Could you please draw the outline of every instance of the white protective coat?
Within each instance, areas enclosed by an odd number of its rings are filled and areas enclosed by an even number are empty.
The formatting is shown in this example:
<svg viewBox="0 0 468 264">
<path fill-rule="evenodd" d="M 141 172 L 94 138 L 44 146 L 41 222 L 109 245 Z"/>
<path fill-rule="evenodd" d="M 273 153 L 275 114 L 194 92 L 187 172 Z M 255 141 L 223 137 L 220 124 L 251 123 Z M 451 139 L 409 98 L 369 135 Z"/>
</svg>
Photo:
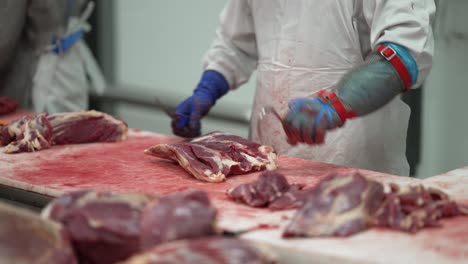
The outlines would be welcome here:
<svg viewBox="0 0 468 264">
<path fill-rule="evenodd" d="M 69 49 L 61 54 L 56 54 L 52 52 L 43 52 L 39 58 L 37 68 L 33 77 L 32 98 L 32 103 L 34 111 L 39 112 L 47 112 L 51 113 L 81 111 L 89 109 L 88 98 L 90 91 L 101 95 L 104 91 L 106 86 L 106 82 L 99 66 L 84 40 L 80 40 Z M 68 28 L 70 34 L 70 29 L 74 29 L 89 28 L 89 25 L 84 21 L 74 18 L 70 18 Z"/>
<path fill-rule="evenodd" d="M 273 116 L 267 116 L 261 123 L 263 138 L 259 139 L 256 130 L 259 110 L 265 106 L 273 106 L 283 115 L 287 113 L 289 100 L 298 97 L 309 97 L 319 90 L 329 88 L 336 84 L 345 73 L 365 60 L 366 56 L 381 42 L 393 42 L 407 47 L 417 62 L 419 70 L 419 76 L 415 87 L 419 86 L 426 77 L 431 67 L 433 50 L 433 36 L 431 24 L 435 9 L 433 0 L 416 0 L 412 1 L 394 0 L 326 0 L 231 0 L 226 5 L 220 17 L 220 26 L 213 44 L 204 59 L 204 68 L 218 71 L 226 77 L 233 90 L 247 81 L 253 71 L 257 69 L 257 84 L 251 121 L 251 139 L 274 147 L 280 154 L 352 167 L 384 172 L 399 175 L 409 175 L 409 166 L 405 155 L 407 127 L 411 110 L 399 97 L 372 114 L 350 120 L 341 128 L 327 132 L 324 145 L 299 145 L 292 147 L 286 141 L 286 136 L 279 122 Z"/>
<path fill-rule="evenodd" d="M 59 0 L 1 0 L 0 7 L 0 95 L 11 97 L 20 103 L 20 107 L 38 112 L 45 112 L 54 113 L 86 110 L 88 106 L 88 96 L 90 92 L 99 94 L 104 91 L 106 84 L 102 73 L 91 52 L 84 41 L 80 40 L 63 53 L 57 55 L 48 48 L 55 36 L 64 36 L 79 29 L 90 30 L 90 26 L 86 23 L 86 19 L 73 16 L 67 19 L 66 13 L 67 1 Z M 74 6 L 79 10 L 88 0 L 75 0 Z M 93 9 L 88 4 L 87 15 Z"/>
</svg>

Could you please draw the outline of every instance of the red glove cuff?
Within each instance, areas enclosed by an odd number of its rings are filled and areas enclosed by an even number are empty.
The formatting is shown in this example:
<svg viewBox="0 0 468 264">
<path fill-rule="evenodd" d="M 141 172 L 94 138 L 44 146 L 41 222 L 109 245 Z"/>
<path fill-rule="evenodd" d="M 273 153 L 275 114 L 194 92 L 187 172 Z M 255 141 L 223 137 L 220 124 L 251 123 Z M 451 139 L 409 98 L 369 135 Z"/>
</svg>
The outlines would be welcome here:
<svg viewBox="0 0 468 264">
<path fill-rule="evenodd" d="M 321 100 L 333 106 L 341 120 L 343 124 L 348 119 L 349 119 L 353 118 L 357 116 L 355 112 L 351 110 L 348 111 L 344 105 L 341 101 L 337 96 L 335 92 L 326 90 L 321 90 L 323 91 L 319 91 L 318 96 Z"/>
<path fill-rule="evenodd" d="M 405 87 L 404 93 L 410 89 L 412 83 L 411 76 L 405 65 L 398 55 L 394 49 L 388 46 L 383 45 L 379 45 L 377 48 L 377 52 L 379 52 L 385 59 L 391 63 L 402 79 L 404 83 Z"/>
</svg>

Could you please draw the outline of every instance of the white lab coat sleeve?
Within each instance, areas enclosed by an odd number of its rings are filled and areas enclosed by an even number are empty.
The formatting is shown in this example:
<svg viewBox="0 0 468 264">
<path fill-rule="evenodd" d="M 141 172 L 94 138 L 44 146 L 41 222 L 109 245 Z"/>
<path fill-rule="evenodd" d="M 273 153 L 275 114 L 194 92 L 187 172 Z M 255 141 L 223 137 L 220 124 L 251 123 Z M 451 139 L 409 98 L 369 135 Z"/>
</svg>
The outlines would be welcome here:
<svg viewBox="0 0 468 264">
<path fill-rule="evenodd" d="M 220 22 L 219 26 L 216 32 L 216 36 L 210 48 L 203 58 L 203 65 L 205 70 L 215 70 L 221 73 L 226 79 L 229 84 L 230 89 L 234 89 L 247 82 L 257 65 L 257 61 L 258 57 L 254 25 L 248 0 L 230 0 L 226 5 L 221 13 L 219 18 Z"/>
<path fill-rule="evenodd" d="M 410 52 L 416 61 L 418 68 L 418 78 L 412 88 L 419 87 L 423 82 L 429 73 L 432 66 L 432 59 L 434 51 L 434 39 L 433 35 L 432 24 L 435 13 L 435 4 L 433 0 L 419 0 L 407 1 L 385 0 L 364 0 L 363 5 L 364 16 L 370 28 L 370 43 L 373 50 L 375 50 L 378 44 L 384 42 L 392 42 L 406 47 Z"/>
</svg>

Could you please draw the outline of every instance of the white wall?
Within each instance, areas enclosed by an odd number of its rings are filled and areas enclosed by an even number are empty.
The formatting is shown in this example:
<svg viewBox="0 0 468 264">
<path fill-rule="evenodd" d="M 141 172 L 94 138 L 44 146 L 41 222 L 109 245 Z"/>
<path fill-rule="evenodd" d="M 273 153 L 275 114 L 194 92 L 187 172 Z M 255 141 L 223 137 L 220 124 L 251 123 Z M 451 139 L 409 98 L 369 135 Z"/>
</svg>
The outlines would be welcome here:
<svg viewBox="0 0 468 264">
<path fill-rule="evenodd" d="M 213 0 L 197 1 L 176 0 L 166 1 L 144 0 L 115 0 L 115 26 L 115 38 L 114 42 L 115 50 L 115 58 L 114 73 L 117 83 L 134 85 L 146 91 L 149 96 L 175 97 L 181 100 L 190 95 L 198 82 L 202 72 L 201 61 L 204 54 L 211 44 L 218 22 L 218 16 L 223 6 L 226 1 Z M 131 126 L 147 129 L 163 133 L 170 133 L 169 120 L 151 109 L 121 105 L 118 109 L 120 115 L 128 121 Z M 250 109 L 254 91 L 254 85 L 248 84 L 224 97 L 218 102 L 213 111 L 226 110 L 231 111 L 247 120 L 250 115 Z M 247 137 L 248 127 L 244 125 L 222 122 L 207 118 L 203 123 L 205 132 L 212 130 L 222 130 L 235 133 Z M 158 123 L 157 127 L 152 124 L 151 119 Z"/>
<path fill-rule="evenodd" d="M 422 161 L 417 173 L 421 177 L 426 177 L 464 166 L 468 166 L 468 59 L 468 19 L 467 15 L 468 7 L 468 0 L 454 0 L 448 1 L 442 0 L 440 5 L 436 29 L 436 47 L 433 68 L 424 88 L 423 113 Z"/>
</svg>

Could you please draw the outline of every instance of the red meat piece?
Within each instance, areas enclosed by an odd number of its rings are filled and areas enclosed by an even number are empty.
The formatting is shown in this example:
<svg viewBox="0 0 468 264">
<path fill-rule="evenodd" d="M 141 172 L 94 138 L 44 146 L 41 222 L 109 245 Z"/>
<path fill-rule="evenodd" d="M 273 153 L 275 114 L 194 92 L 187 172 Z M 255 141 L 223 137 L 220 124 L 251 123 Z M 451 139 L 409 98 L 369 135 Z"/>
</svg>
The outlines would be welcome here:
<svg viewBox="0 0 468 264">
<path fill-rule="evenodd" d="M 211 206 L 208 196 L 205 192 L 193 190 L 190 190 L 185 192 L 177 193 L 163 197 L 149 205 L 145 208 L 142 218 L 142 223 L 141 244 L 143 249 L 148 249 L 164 242 L 181 239 L 196 238 L 215 234 L 215 229 L 216 209 Z"/>
<path fill-rule="evenodd" d="M 0 203 L 0 263 L 18 263 L 57 264 L 76 264 L 77 260 L 74 254 L 69 238 L 61 225 L 53 221 L 41 219 L 40 216 L 32 212 Z"/>
<path fill-rule="evenodd" d="M 321 181 L 311 194 L 307 198 L 307 200 L 304 205 L 295 215 L 283 233 L 284 237 L 297 236 L 307 236 L 311 237 L 326 236 L 347 236 L 363 230 L 369 227 L 373 216 L 379 208 L 384 198 L 384 190 L 382 185 L 374 181 L 368 180 L 359 174 L 345 176 L 330 176 Z"/>
<path fill-rule="evenodd" d="M 410 186 L 402 188 L 396 185 L 392 184 L 389 192 L 385 192 L 382 184 L 365 178 L 359 174 L 344 176 L 331 175 L 323 180 L 307 197 L 303 207 L 299 209 L 283 233 L 284 237 L 297 236 L 317 237 L 326 236 L 347 236 L 364 230 L 370 227 L 383 227 L 406 232 L 415 232 L 423 228 L 437 226 L 440 218 L 468 214 L 467 210 L 449 199 L 448 195 L 438 190 L 421 186 Z"/>
<path fill-rule="evenodd" d="M 44 218 L 58 221 L 64 225 L 71 238 L 80 261 L 87 263 L 100 263 L 105 264 L 123 260 L 140 251 L 141 218 L 141 214 L 144 208 L 152 199 L 152 197 L 139 194 L 131 194 L 88 191 L 80 191 L 67 194 L 56 199 L 44 209 L 42 214 Z"/>
<path fill-rule="evenodd" d="M 0 115 L 3 115 L 16 111 L 19 105 L 16 101 L 8 97 L 2 96 L 0 96 Z"/>
<path fill-rule="evenodd" d="M 3 151 L 7 153 L 32 152 L 48 148 L 52 145 L 52 128 L 47 118 L 46 112 L 32 117 L 24 117 L 12 122 L 8 125 L 0 126 L 0 146 L 6 146 Z"/>
<path fill-rule="evenodd" d="M 6 153 L 31 152 L 49 148 L 53 145 L 68 144 L 74 144 L 96 142 L 112 142 L 125 140 L 127 136 L 127 124 L 121 120 L 115 118 L 107 114 L 95 111 L 80 112 L 60 113 L 50 115 L 43 113 L 30 117 L 24 117 L 13 122 L 8 125 L 0 126 L 0 146 L 6 146 L 3 151 Z"/>
<path fill-rule="evenodd" d="M 308 191 L 302 190 L 303 186 L 294 184 L 290 185 L 287 180 L 282 174 L 275 172 L 265 172 L 260 175 L 256 181 L 249 183 L 239 185 L 227 191 L 227 195 L 232 199 L 244 203 L 249 206 L 254 207 L 267 207 L 276 210 L 288 209 L 300 207 L 304 201 Z"/>
<path fill-rule="evenodd" d="M 228 175 L 240 174 L 267 169 L 272 170 L 276 168 L 276 163 L 277 157 L 273 148 L 268 146 L 264 146 L 235 135 L 219 132 L 211 132 L 186 143 L 166 144 L 159 144 L 145 150 L 145 153 L 151 155 L 165 159 L 177 161 L 181 167 L 198 179 L 203 181 L 214 182 L 223 182 Z"/>
<path fill-rule="evenodd" d="M 121 120 L 104 113 L 96 111 L 88 111 L 84 112 L 80 112 L 60 113 L 49 115 L 48 119 L 53 129 L 53 133 L 52 140 L 55 145 L 67 144 L 75 144 L 97 142 L 113 142 L 126 140 L 127 134 L 127 124 Z"/>
<path fill-rule="evenodd" d="M 274 263 L 271 253 L 265 250 L 261 251 L 248 242 L 240 239 L 214 237 L 212 238 L 203 238 L 192 240 L 184 240 L 160 245 L 142 254 L 133 257 L 122 264 L 189 264 L 198 263 L 221 264 L 270 264 Z"/>
<path fill-rule="evenodd" d="M 432 188 L 426 188 L 422 185 L 416 186 L 409 186 L 402 188 L 392 183 L 390 193 L 387 194 L 384 202 L 374 218 L 375 225 L 408 232 L 415 232 L 425 227 L 439 226 L 438 220 L 442 218 L 466 214 L 468 213 L 454 201 L 450 200 L 448 195 L 439 190 Z"/>
</svg>

